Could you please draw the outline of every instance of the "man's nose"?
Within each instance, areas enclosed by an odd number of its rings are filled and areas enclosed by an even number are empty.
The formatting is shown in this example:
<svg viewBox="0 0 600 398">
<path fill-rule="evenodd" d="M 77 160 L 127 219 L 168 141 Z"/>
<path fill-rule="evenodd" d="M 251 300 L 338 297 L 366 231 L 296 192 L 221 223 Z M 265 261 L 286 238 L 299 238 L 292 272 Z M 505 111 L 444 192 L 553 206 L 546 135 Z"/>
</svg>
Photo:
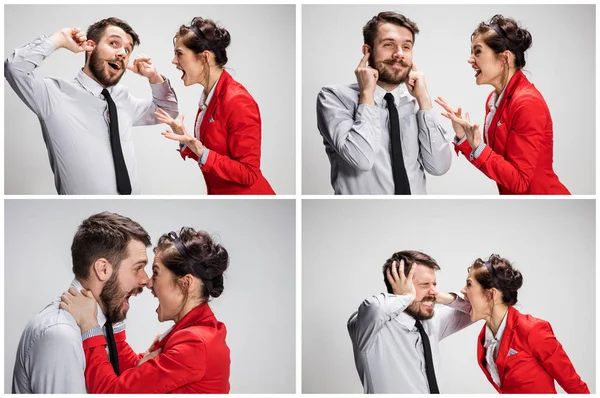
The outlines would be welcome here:
<svg viewBox="0 0 600 398">
<path fill-rule="evenodd" d="M 149 282 L 149 278 L 145 270 L 142 270 L 141 275 L 141 279 L 140 277 L 139 284 L 142 286 L 146 286 Z"/>
<path fill-rule="evenodd" d="M 402 49 L 401 47 L 397 47 L 393 54 L 393 58 L 402 59 L 404 58 L 404 54 Z"/>
<path fill-rule="evenodd" d="M 124 47 L 119 47 L 121 48 L 117 49 L 116 56 L 119 58 L 123 59 L 125 58 L 127 54 Z"/>
</svg>

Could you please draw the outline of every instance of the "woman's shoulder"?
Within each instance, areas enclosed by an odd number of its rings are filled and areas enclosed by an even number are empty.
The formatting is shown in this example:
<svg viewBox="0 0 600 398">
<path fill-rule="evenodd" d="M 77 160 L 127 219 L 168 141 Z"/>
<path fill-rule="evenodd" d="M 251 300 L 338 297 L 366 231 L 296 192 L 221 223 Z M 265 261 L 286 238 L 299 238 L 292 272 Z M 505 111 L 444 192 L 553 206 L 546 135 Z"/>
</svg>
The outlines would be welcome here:
<svg viewBox="0 0 600 398">
<path fill-rule="evenodd" d="M 535 86 L 535 85 L 527 80 L 518 86 L 511 96 L 511 106 L 520 106 L 524 105 L 529 106 L 542 105 L 547 107 L 546 103 L 543 96 L 539 90 Z"/>
<path fill-rule="evenodd" d="M 531 334 L 541 330 L 546 330 L 551 327 L 549 322 L 545 320 L 535 317 L 529 314 L 523 314 L 517 311 L 517 315 L 518 321 L 516 324 L 516 330 L 520 337 L 527 339 L 531 338 Z"/>
</svg>

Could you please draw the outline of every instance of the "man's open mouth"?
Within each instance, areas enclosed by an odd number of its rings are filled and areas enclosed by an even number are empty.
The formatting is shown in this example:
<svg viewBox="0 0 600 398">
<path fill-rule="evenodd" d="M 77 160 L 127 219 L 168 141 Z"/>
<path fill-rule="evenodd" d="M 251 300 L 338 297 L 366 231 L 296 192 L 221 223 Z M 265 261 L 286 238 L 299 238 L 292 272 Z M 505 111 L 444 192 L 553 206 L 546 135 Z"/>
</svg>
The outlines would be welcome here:
<svg viewBox="0 0 600 398">
<path fill-rule="evenodd" d="M 113 62 L 108 62 L 109 67 L 113 69 L 115 71 L 120 71 L 122 68 L 120 64 Z"/>
</svg>

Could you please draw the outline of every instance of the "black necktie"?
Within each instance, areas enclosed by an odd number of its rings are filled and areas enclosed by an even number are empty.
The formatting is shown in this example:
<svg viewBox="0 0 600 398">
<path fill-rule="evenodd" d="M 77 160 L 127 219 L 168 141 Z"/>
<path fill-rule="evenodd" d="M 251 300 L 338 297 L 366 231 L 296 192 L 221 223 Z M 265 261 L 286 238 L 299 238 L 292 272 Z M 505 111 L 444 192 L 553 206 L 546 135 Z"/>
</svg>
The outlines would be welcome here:
<svg viewBox="0 0 600 398">
<path fill-rule="evenodd" d="M 119 367 L 118 354 L 115 340 L 112 325 L 109 321 L 105 323 L 106 337 L 108 345 L 110 361 L 112 365 L 113 369 L 117 375 L 120 375 Z"/>
<path fill-rule="evenodd" d="M 419 320 L 416 320 L 415 325 L 419 332 L 422 340 L 425 359 L 425 363 L 426 371 L 430 392 L 432 394 L 439 394 L 439 391 L 436 379 L 435 374 L 430 343 L 428 336 L 425 332 L 423 327 Z"/>
<path fill-rule="evenodd" d="M 392 168 L 396 195 L 409 195 L 411 194 L 409 182 L 403 158 L 400 133 L 399 118 L 393 95 L 390 93 L 386 93 L 384 99 L 386 100 L 389 113 L 390 125 L 390 137 L 392 149 Z"/>
<path fill-rule="evenodd" d="M 116 106 L 109 93 L 106 89 L 103 89 L 102 94 L 105 98 L 108 104 L 110 123 L 110 143 L 114 162 L 118 193 L 124 195 L 129 195 L 132 191 L 129 177 L 121 146 L 118 124 L 118 116 Z"/>
</svg>

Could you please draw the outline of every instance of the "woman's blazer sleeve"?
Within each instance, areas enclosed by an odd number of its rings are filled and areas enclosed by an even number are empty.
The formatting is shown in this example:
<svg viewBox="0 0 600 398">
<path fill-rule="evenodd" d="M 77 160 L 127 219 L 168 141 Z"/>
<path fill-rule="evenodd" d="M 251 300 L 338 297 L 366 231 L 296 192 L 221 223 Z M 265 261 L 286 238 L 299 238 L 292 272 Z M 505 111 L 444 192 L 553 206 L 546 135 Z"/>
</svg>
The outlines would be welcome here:
<svg viewBox="0 0 600 398">
<path fill-rule="evenodd" d="M 589 394 L 590 392 L 585 382 L 583 382 L 575 370 L 571 362 L 563 348 L 556 338 L 549 323 L 547 322 L 541 322 L 531 330 L 528 336 L 528 342 L 534 356 L 548 373 L 552 376 L 567 393 Z"/>
<path fill-rule="evenodd" d="M 167 345 L 163 348 L 163 352 L 155 358 L 148 360 L 138 367 L 129 368 L 117 376 L 114 372 L 105 351 L 106 342 L 104 336 L 97 336 L 84 340 L 83 344 L 87 364 L 85 372 L 86 382 L 90 393 L 150 393 L 159 394 L 171 392 L 184 385 L 201 380 L 205 376 L 206 366 L 206 349 L 203 339 L 191 330 L 184 329 L 172 335 Z"/>
</svg>

